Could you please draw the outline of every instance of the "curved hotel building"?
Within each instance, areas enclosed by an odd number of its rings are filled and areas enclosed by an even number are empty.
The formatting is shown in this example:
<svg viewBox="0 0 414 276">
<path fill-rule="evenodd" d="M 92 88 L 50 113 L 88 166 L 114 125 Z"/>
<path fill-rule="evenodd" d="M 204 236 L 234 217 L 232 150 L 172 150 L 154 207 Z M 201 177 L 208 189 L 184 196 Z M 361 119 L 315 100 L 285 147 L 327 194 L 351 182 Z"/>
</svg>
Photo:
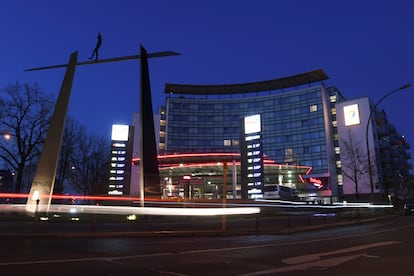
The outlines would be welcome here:
<svg viewBox="0 0 414 276">
<path fill-rule="evenodd" d="M 325 87 L 324 82 L 328 77 L 322 69 L 272 80 L 249 83 L 217 85 L 193 85 L 169 83 L 165 85 L 166 103 L 160 110 L 159 162 L 164 196 L 180 195 L 187 197 L 213 197 L 225 191 L 229 198 L 255 198 L 266 197 L 266 192 L 276 186 L 284 187 L 294 191 L 295 198 L 334 201 L 348 199 L 369 199 L 376 196 L 394 193 L 407 183 L 410 169 L 408 150 L 409 146 L 388 120 L 384 111 L 372 110 L 373 106 L 367 97 L 347 101 L 335 87 Z M 259 127 L 249 139 L 246 129 L 247 118 L 258 118 Z M 365 158 L 359 160 L 359 175 L 355 180 L 350 173 L 356 169 L 351 163 L 357 153 Z M 369 152 L 372 169 L 369 174 L 366 166 Z M 261 162 L 254 163 L 256 153 Z M 371 124 L 366 127 L 370 116 Z M 354 151 L 349 150 L 350 143 Z M 368 151 L 365 140 L 369 146 Z"/>
</svg>

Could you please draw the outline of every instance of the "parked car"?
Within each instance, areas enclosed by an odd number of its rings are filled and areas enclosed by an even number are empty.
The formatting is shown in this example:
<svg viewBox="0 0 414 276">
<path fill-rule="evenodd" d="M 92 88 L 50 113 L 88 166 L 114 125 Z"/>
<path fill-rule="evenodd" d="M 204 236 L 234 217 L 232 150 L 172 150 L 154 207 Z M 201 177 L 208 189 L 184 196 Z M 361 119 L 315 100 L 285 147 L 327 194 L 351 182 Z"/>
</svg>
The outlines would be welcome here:
<svg viewBox="0 0 414 276">
<path fill-rule="evenodd" d="M 403 208 L 405 216 L 406 215 L 411 215 L 414 210 L 414 197 L 408 197 L 410 198 L 406 198 L 406 200 L 404 202 Z"/>
</svg>

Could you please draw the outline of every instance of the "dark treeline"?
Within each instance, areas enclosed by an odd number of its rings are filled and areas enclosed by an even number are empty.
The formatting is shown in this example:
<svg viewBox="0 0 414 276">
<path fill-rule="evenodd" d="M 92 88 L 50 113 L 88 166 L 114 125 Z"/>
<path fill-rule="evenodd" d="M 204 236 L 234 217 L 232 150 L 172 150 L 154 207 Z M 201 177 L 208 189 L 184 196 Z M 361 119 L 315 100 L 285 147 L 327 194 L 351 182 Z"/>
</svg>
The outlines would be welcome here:
<svg viewBox="0 0 414 276">
<path fill-rule="evenodd" d="M 43 144 L 46 138 L 48 127 L 54 109 L 55 97 L 46 94 L 37 84 L 20 83 L 16 82 L 5 87 L 0 95 L 0 169 L 5 170 L 9 169 L 14 174 L 13 183 L 0 186 L 0 191 L 15 192 L 28 192 L 36 169 L 37 162 L 41 153 Z M 71 116 L 67 117 L 55 183 L 54 193 L 75 193 L 85 195 L 105 193 L 108 175 L 110 156 L 110 141 L 104 137 L 99 137 L 91 133 Z"/>
</svg>

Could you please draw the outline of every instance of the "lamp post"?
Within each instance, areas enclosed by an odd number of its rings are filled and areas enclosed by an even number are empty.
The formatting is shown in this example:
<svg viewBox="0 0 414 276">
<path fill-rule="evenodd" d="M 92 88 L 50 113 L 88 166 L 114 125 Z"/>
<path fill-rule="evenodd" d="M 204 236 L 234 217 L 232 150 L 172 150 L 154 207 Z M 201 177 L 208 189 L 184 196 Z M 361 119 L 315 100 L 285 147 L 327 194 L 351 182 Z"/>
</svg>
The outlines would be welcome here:
<svg viewBox="0 0 414 276">
<path fill-rule="evenodd" d="M 369 175 L 370 181 L 371 197 L 371 201 L 374 202 L 374 185 L 373 180 L 370 151 L 368 135 L 369 127 L 371 120 L 373 114 L 377 107 L 384 99 L 393 94 L 399 91 L 410 87 L 411 85 L 408 83 L 400 87 L 389 92 L 385 95 L 375 104 L 373 108 L 370 108 L 370 111 L 366 127 L 366 136 L 365 134 L 367 151 Z"/>
</svg>

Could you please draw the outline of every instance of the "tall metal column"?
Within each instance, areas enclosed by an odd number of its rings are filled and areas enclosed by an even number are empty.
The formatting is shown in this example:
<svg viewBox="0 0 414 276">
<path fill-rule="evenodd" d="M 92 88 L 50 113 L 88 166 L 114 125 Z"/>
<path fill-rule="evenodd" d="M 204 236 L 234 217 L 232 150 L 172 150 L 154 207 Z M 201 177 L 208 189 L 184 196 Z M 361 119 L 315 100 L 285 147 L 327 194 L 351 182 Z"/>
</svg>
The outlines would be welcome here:
<svg viewBox="0 0 414 276">
<path fill-rule="evenodd" d="M 140 48 L 140 64 L 141 68 L 140 89 L 140 154 L 140 189 L 141 205 L 145 197 L 152 197 L 161 198 L 161 189 L 159 171 L 158 165 L 156 141 L 155 137 L 154 122 L 150 84 L 147 52 L 142 45 Z"/>
<path fill-rule="evenodd" d="M 47 134 L 47 135 L 34 177 L 26 206 L 26 210 L 30 213 L 36 213 L 36 203 L 40 206 L 39 211 L 47 211 L 50 204 L 54 186 L 58 160 L 65 124 L 69 102 L 77 61 L 78 53 L 77 51 L 71 54 L 70 58 L 55 107 Z"/>
</svg>

